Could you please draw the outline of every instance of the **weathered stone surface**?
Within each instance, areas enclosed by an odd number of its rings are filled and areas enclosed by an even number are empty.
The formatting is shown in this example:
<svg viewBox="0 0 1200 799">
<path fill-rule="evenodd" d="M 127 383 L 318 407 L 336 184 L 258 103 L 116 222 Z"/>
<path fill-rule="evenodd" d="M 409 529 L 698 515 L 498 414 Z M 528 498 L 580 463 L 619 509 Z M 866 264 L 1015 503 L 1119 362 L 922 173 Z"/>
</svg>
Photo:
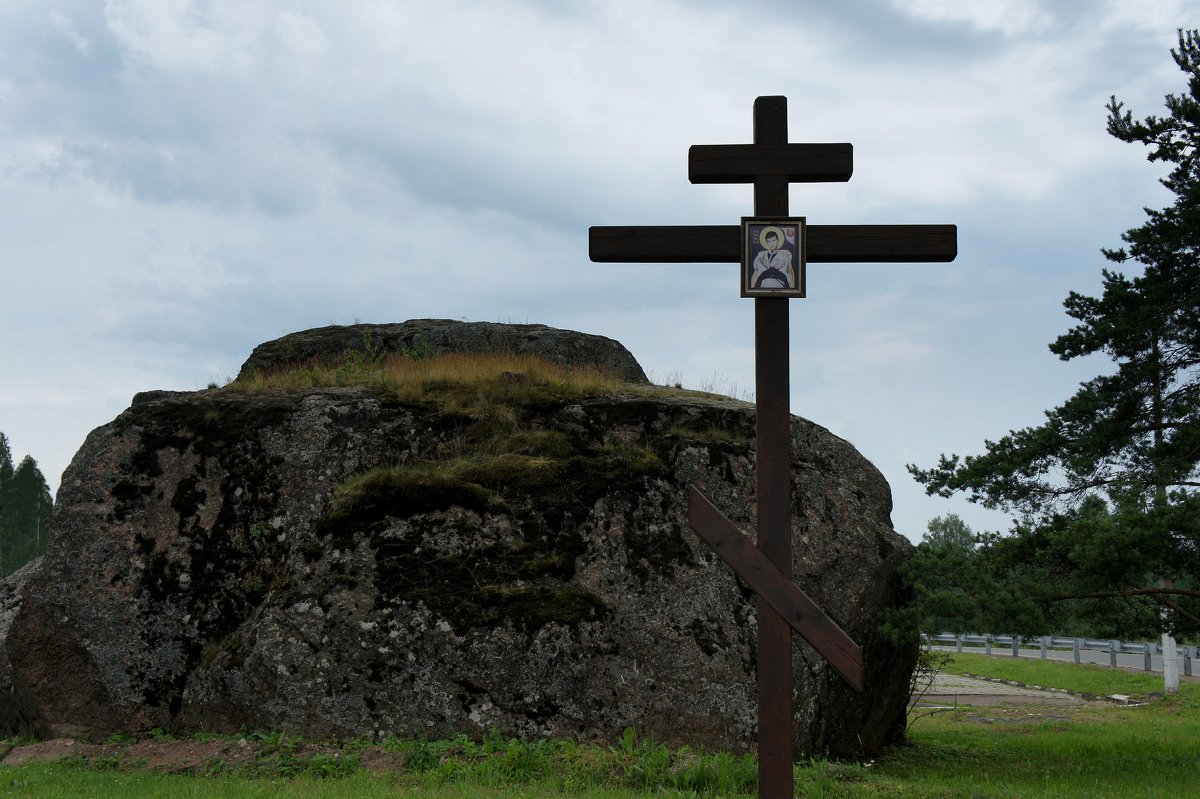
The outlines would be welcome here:
<svg viewBox="0 0 1200 799">
<path fill-rule="evenodd" d="M 611 372 L 629 382 L 648 383 L 646 375 L 631 353 L 619 342 L 602 336 L 554 328 L 538 324 L 511 324 L 433 319 L 418 319 L 396 324 L 361 324 L 323 327 L 289 334 L 257 346 L 239 371 L 239 377 L 246 377 L 252 370 L 267 371 L 282 366 L 322 358 L 338 358 L 349 352 L 368 357 L 391 352 L 423 357 L 454 353 L 500 352 L 528 353 L 563 367 L 594 367 Z"/>
<path fill-rule="evenodd" d="M 16 707 L 12 677 L 12 671 L 4 644 L 11 624 L 21 605 L 20 599 L 22 590 L 29 579 L 40 566 L 41 559 L 37 558 L 0 581 L 0 735 L 7 735 L 20 732 L 17 714 L 12 710 Z M 8 713 L 2 708 L 9 708 Z"/>
<path fill-rule="evenodd" d="M 729 518 L 748 527 L 754 511 L 753 406 L 731 400 L 636 394 L 501 408 L 487 418 L 396 401 L 380 388 L 358 387 L 249 395 L 220 390 L 139 394 L 131 408 L 91 434 L 64 475 L 42 564 L 26 578 L 19 611 L 0 644 L 11 662 L 13 701 L 0 709 L 0 726 L 24 721 L 47 734 L 105 736 L 116 730 L 284 729 L 319 738 L 376 733 L 436 737 L 460 733 L 616 739 L 627 724 L 668 743 L 738 749 L 753 747 L 755 730 L 753 597 L 687 528 L 687 486 L 695 482 Z M 896 570 L 910 546 L 889 527 L 890 492 L 884 479 L 851 445 L 809 421 L 793 418 L 793 528 L 796 582 L 864 647 L 866 693 L 857 695 L 802 641 L 795 647 L 797 752 L 855 756 L 872 753 L 903 733 L 908 677 L 917 652 L 896 650 L 878 635 L 881 613 L 900 598 Z M 357 478 L 354 493 L 337 488 Z"/>
</svg>

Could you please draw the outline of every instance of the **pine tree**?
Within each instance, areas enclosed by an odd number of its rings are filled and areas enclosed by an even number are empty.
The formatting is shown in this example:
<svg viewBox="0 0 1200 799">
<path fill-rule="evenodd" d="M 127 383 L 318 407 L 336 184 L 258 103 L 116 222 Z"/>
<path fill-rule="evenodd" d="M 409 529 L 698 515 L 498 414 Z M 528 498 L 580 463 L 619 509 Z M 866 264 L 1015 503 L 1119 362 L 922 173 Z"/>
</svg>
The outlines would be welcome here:
<svg viewBox="0 0 1200 799">
<path fill-rule="evenodd" d="M 15 528 L 15 524 L 10 521 L 11 507 L 11 501 L 9 497 L 9 489 L 14 471 L 11 450 L 7 436 L 0 430 L 0 579 L 10 573 L 9 536 L 9 530 Z"/>
<path fill-rule="evenodd" d="M 1072 398 L 1046 414 L 1046 422 L 985 443 L 985 455 L 942 457 L 935 469 L 908 468 L 932 495 L 965 492 L 973 501 L 1017 513 L 1021 518 L 1012 535 L 987 548 L 994 572 L 1001 567 L 1011 579 L 1024 578 L 1028 593 L 1049 603 L 1066 602 L 1078 613 L 1082 602 L 1090 602 L 1097 619 L 1149 632 L 1166 620 L 1167 626 L 1200 631 L 1200 389 L 1200 34 L 1181 31 L 1172 57 L 1187 77 L 1188 93 L 1165 98 L 1169 115 L 1136 121 L 1114 97 L 1109 102 L 1108 132 L 1120 140 L 1150 147 L 1148 159 L 1172 165 L 1163 183 L 1175 196 L 1169 208 L 1147 211 L 1147 222 L 1122 234 L 1127 248 L 1102 251 L 1111 262 L 1141 266 L 1139 276 L 1104 269 L 1102 295 L 1096 298 L 1072 292 L 1063 304 L 1077 324 L 1049 346 L 1064 361 L 1102 352 L 1116 364 L 1116 371 L 1085 382 Z"/>
<path fill-rule="evenodd" d="M 7 576 L 44 551 L 46 538 L 46 525 L 53 503 L 48 486 L 34 459 L 27 455 L 14 470 L 12 463 L 11 452 L 7 437 L 0 431 L 0 578 Z"/>
<path fill-rule="evenodd" d="M 11 448 L 6 434 L 0 431 L 0 486 L 5 485 L 11 478 L 14 470 L 12 460 Z"/>
<path fill-rule="evenodd" d="M 14 470 L 10 492 L 15 508 L 15 517 L 19 520 L 16 535 L 12 542 L 13 571 L 44 552 L 46 539 L 46 524 L 53 506 L 52 498 L 46 481 L 33 458 L 27 455 Z"/>
</svg>

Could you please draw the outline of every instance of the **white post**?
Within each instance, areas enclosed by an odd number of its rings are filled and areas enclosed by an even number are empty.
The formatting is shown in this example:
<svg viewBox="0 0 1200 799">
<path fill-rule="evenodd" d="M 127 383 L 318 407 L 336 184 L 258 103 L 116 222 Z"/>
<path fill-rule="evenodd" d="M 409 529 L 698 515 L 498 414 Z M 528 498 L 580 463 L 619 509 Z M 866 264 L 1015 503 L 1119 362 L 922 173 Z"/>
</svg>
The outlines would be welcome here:
<svg viewBox="0 0 1200 799">
<path fill-rule="evenodd" d="M 1179 690 L 1180 680 L 1177 648 L 1175 639 L 1169 633 L 1163 632 L 1162 637 L 1164 684 L 1164 693 L 1169 694 L 1177 694 Z"/>
<path fill-rule="evenodd" d="M 1163 655 L 1164 693 L 1169 695 L 1179 693 L 1179 668 L 1175 638 L 1168 631 L 1169 627 L 1170 615 L 1168 608 L 1164 606 L 1160 610 L 1160 619 L 1163 623 L 1162 644 Z M 1164 584 L 1170 586 L 1169 582 Z"/>
</svg>

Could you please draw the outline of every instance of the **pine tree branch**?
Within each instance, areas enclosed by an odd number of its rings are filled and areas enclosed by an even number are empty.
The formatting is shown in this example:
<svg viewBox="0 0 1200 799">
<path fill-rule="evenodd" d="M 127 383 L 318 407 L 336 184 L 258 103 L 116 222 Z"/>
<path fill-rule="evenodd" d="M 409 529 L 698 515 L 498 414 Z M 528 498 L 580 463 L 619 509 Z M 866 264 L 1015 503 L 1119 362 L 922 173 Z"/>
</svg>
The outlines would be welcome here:
<svg viewBox="0 0 1200 799">
<path fill-rule="evenodd" d="M 1188 618 L 1194 623 L 1200 625 L 1200 617 L 1190 612 L 1184 608 L 1177 602 L 1173 601 L 1170 597 L 1164 596 L 1159 598 L 1165 606 L 1166 605 L 1176 612 Z"/>
<path fill-rule="evenodd" d="M 1057 601 L 1071 599 L 1106 598 L 1125 598 L 1135 596 L 1149 596 L 1174 595 L 1200 598 L 1200 591 L 1196 590 L 1173 588 L 1132 588 L 1110 591 L 1085 592 L 1053 595 L 1050 599 Z"/>
<path fill-rule="evenodd" d="M 1172 588 L 1142 589 L 1131 588 L 1117 591 L 1091 592 L 1057 595 L 1051 597 L 1052 602 L 1071 599 L 1114 598 L 1130 599 L 1137 596 L 1150 596 L 1200 626 L 1200 617 L 1185 608 L 1179 603 L 1172 599 L 1170 595 L 1193 597 L 1200 597 L 1200 591 Z"/>
</svg>

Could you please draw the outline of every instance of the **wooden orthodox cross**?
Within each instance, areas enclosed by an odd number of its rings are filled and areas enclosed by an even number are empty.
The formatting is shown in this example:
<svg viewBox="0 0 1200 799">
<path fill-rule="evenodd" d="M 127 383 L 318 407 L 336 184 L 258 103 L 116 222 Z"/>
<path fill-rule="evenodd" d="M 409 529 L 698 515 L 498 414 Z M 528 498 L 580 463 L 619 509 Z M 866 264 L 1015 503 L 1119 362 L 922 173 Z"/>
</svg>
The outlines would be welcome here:
<svg viewBox="0 0 1200 799">
<path fill-rule="evenodd" d="M 689 490 L 689 524 L 758 595 L 757 679 L 759 723 L 759 796 L 763 799 L 790 799 L 793 795 L 793 694 L 791 631 L 794 627 L 857 691 L 863 688 L 862 654 L 858 645 L 792 582 L 788 297 L 805 295 L 805 262 L 951 262 L 958 252 L 955 225 L 810 225 L 802 218 L 788 218 L 788 183 L 848 181 L 852 173 L 851 144 L 788 144 L 785 97 L 758 97 L 754 105 L 754 144 L 745 145 L 694 145 L 689 152 L 689 178 L 692 183 L 754 183 L 754 218 L 744 218 L 742 226 L 592 227 L 589 232 L 591 260 L 598 262 L 741 262 L 743 295 L 755 297 L 757 488 L 757 547 L 694 487 Z M 781 238 L 774 230 L 793 248 L 776 290 L 763 289 L 752 276 L 760 272 L 750 252 L 779 249 Z"/>
</svg>

